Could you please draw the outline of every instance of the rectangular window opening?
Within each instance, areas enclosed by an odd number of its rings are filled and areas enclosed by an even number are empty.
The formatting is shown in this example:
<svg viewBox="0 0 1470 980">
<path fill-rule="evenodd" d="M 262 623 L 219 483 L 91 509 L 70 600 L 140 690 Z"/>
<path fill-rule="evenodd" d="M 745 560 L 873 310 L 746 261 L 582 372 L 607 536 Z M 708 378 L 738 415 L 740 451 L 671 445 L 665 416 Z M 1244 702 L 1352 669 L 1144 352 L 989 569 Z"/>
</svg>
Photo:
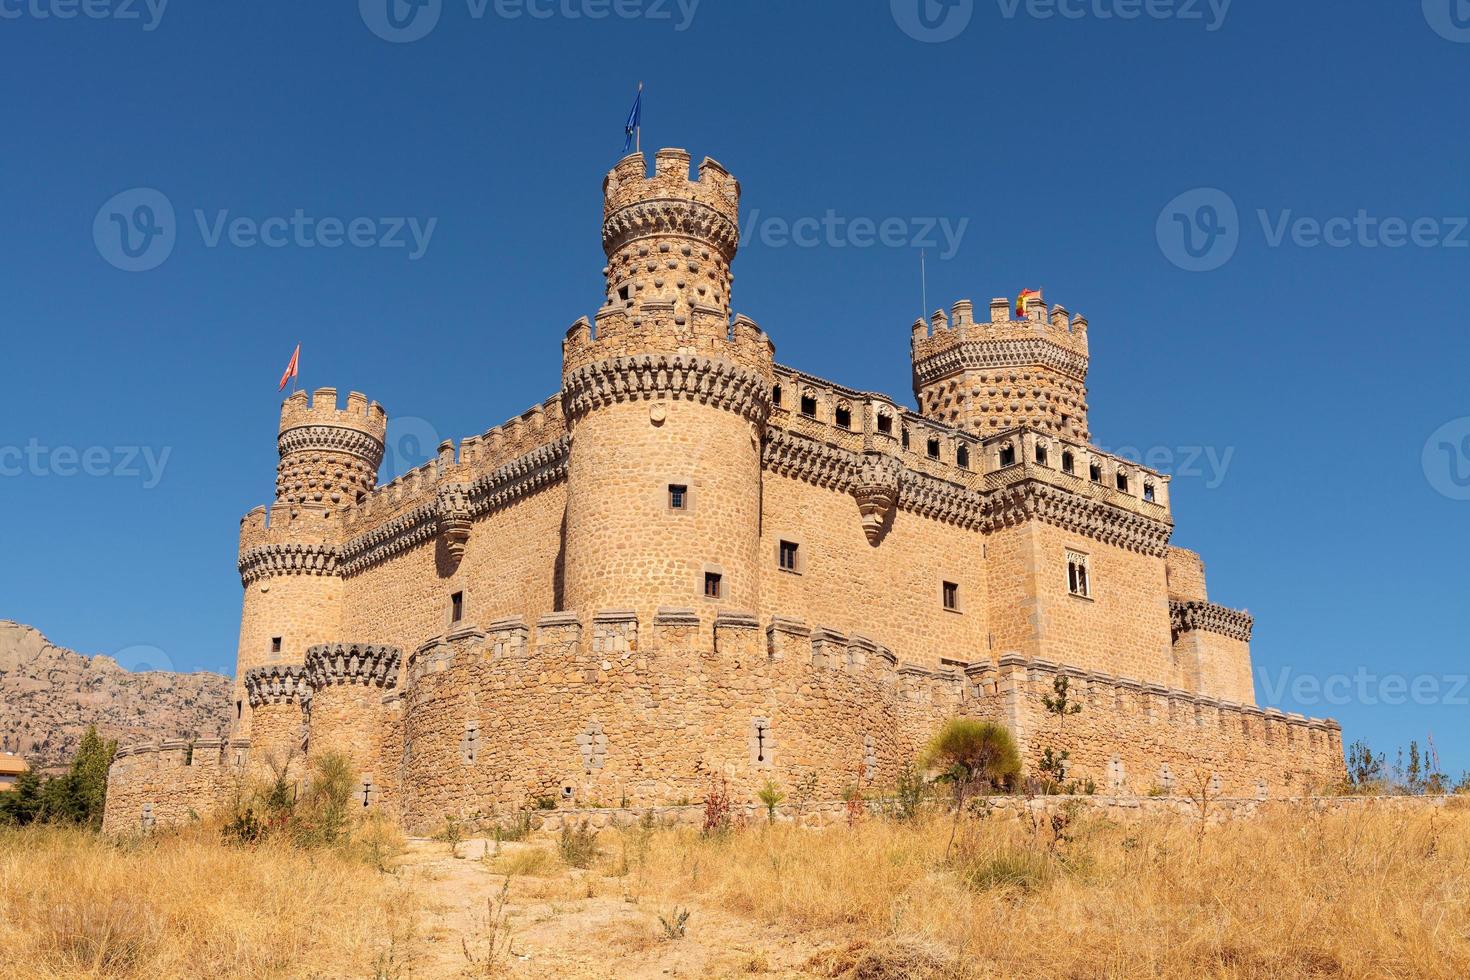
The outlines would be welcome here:
<svg viewBox="0 0 1470 980">
<path fill-rule="evenodd" d="M 791 572 L 798 571 L 799 544 L 783 540 L 779 544 L 779 567 L 783 570 Z"/>
<path fill-rule="evenodd" d="M 706 572 L 704 576 L 704 597 L 712 599 L 717 599 L 722 598 L 723 583 L 721 574 L 716 572 Z"/>
<path fill-rule="evenodd" d="M 452 594 L 450 598 L 450 618 L 451 624 L 458 624 L 463 620 L 464 612 L 464 593 L 461 591 Z"/>
<path fill-rule="evenodd" d="M 678 485 L 670 484 L 668 490 L 669 508 L 675 510 L 685 510 L 687 507 L 688 495 L 688 489 L 687 485 Z"/>
<path fill-rule="evenodd" d="M 959 587 L 957 583 L 948 582 L 944 582 L 942 589 L 944 609 L 950 611 L 959 611 Z"/>
<path fill-rule="evenodd" d="M 283 637 L 273 637 L 271 640 L 271 653 L 278 653 L 282 651 Z"/>
<path fill-rule="evenodd" d="M 1068 551 L 1066 555 L 1069 594 L 1084 598 L 1090 598 L 1089 559 L 1087 555 L 1081 553 Z"/>
</svg>

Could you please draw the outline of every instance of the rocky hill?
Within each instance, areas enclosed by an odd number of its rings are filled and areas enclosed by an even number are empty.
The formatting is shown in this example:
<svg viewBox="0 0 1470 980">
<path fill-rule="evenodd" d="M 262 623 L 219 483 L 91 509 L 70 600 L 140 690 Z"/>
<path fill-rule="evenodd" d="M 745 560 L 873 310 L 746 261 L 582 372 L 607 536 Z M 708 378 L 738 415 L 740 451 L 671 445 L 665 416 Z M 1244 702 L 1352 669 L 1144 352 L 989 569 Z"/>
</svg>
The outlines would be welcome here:
<svg viewBox="0 0 1470 980">
<path fill-rule="evenodd" d="M 125 670 L 112 656 L 86 656 L 52 644 L 35 628 L 0 619 L 0 748 L 21 754 L 36 769 L 52 769 L 67 765 L 88 725 L 95 724 L 102 736 L 124 744 L 187 736 L 221 737 L 229 733 L 232 680 L 220 674 Z"/>
</svg>

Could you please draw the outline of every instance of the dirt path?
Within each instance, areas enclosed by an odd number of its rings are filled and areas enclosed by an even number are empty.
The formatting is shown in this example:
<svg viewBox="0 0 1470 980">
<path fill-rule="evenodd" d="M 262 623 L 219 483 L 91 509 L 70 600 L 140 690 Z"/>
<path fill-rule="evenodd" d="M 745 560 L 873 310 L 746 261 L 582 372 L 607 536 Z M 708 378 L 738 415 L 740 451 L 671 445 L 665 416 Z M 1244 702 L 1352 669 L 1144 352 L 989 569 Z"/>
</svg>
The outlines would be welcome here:
<svg viewBox="0 0 1470 980">
<path fill-rule="evenodd" d="M 452 858 L 449 845 L 441 841 L 410 840 L 399 875 L 419 898 L 421 910 L 407 960 L 412 978 L 485 977 L 546 978 L 694 978 L 747 977 L 786 978 L 817 976 L 802 969 L 815 952 L 810 938 L 782 932 L 692 903 L 682 937 L 668 938 L 659 916 L 672 920 L 676 909 L 642 893 L 632 875 L 612 876 L 598 870 L 567 869 L 552 861 L 541 871 L 525 852 L 536 848 L 555 852 L 552 842 L 502 844 L 499 856 L 485 840 L 463 841 Z M 493 970 L 486 968 L 493 936 L 497 951 Z M 508 878 L 504 871 L 520 864 L 525 870 Z"/>
</svg>

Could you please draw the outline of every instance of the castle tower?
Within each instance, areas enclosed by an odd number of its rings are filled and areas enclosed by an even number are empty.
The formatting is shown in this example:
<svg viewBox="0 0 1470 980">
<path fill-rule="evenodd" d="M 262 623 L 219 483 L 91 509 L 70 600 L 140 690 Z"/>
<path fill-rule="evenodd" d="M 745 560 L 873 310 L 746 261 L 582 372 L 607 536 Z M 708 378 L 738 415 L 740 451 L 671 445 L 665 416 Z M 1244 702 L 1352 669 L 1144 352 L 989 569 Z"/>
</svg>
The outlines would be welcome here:
<svg viewBox="0 0 1470 980">
<path fill-rule="evenodd" d="M 380 404 L 370 403 L 360 392 L 349 393 L 345 410 L 338 410 L 336 388 L 318 388 L 309 403 L 305 391 L 295 393 L 283 403 L 278 438 L 279 462 L 276 486 L 276 500 L 300 504 L 318 504 L 332 509 L 353 503 L 376 486 L 379 467 L 383 459 L 387 417 Z"/>
<path fill-rule="evenodd" d="M 745 317 L 730 318 L 731 267 L 738 245 L 739 183 L 715 161 L 706 159 L 692 180 L 688 152 L 666 148 L 657 152 L 655 174 L 649 178 L 642 153 L 625 157 L 606 178 L 603 235 L 608 296 L 593 325 L 579 319 L 564 340 L 563 403 L 572 435 L 561 608 L 589 613 L 632 605 L 651 619 L 658 607 L 756 610 L 759 593 L 760 451 L 773 383 L 773 347 L 763 332 Z"/>
<path fill-rule="evenodd" d="M 1088 363 L 1087 320 L 1058 306 L 1048 312 L 1041 295 L 1031 295 L 1023 316 L 1017 318 L 1008 299 L 992 299 L 986 323 L 975 320 L 971 300 L 956 302 L 949 316 L 937 310 L 927 324 L 921 319 L 912 326 L 913 389 L 921 414 L 986 437 L 1019 426 L 1028 426 L 1083 443 L 1089 442 L 1086 382 Z"/>
<path fill-rule="evenodd" d="M 309 647 L 339 639 L 343 588 L 336 557 L 342 528 L 334 513 L 373 489 L 383 454 L 387 419 L 383 408 L 356 391 L 348 395 L 346 408 L 338 408 L 336 388 L 321 388 L 309 399 L 305 392 L 294 393 L 282 406 L 278 440 L 280 457 L 276 485 L 276 502 L 269 508 L 256 508 L 241 521 L 238 565 L 244 590 L 236 675 L 234 738 L 250 738 L 252 703 L 246 680 L 252 669 L 301 664 Z"/>
</svg>

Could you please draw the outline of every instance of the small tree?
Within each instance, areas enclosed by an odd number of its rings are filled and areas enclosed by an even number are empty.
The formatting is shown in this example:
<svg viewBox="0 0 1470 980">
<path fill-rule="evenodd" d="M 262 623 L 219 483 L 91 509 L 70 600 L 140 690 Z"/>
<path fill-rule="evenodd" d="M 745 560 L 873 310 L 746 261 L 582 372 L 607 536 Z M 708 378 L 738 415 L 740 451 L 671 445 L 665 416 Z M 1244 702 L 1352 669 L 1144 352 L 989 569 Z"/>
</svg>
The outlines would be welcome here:
<svg viewBox="0 0 1470 980">
<path fill-rule="evenodd" d="M 8 823 L 23 826 L 34 822 L 41 816 L 43 804 L 43 781 L 37 772 L 29 770 L 20 774 L 11 790 L 0 795 L 0 823 Z"/>
<path fill-rule="evenodd" d="M 1053 695 L 1042 695 L 1042 702 L 1046 711 L 1058 718 L 1058 737 L 1064 733 L 1065 721 L 1068 716 L 1080 713 L 1083 709 L 1082 703 L 1070 697 L 1070 681 L 1067 675 L 1059 674 L 1053 681 Z M 1044 775 L 1041 781 L 1044 793 L 1069 791 L 1066 781 L 1069 770 L 1070 751 L 1066 750 L 1059 751 L 1049 746 L 1044 751 L 1038 767 Z"/>
<path fill-rule="evenodd" d="M 954 821 L 946 850 L 946 861 L 949 856 L 967 795 L 978 789 L 1013 786 L 1021 771 L 1020 755 L 1013 738 L 1007 729 L 997 723 L 968 719 L 952 719 L 943 726 L 926 747 L 923 757 L 925 767 L 941 770 L 935 781 L 951 783 L 953 794 Z"/>
<path fill-rule="evenodd" d="M 773 780 L 767 780 L 763 787 L 758 792 L 758 797 L 767 810 L 769 823 L 773 826 L 775 819 L 777 806 L 785 799 L 785 795 Z"/>
<path fill-rule="evenodd" d="M 1375 791 L 1383 785 L 1385 777 L 1385 756 L 1381 753 L 1375 754 L 1370 746 L 1360 740 L 1352 743 L 1348 748 L 1346 763 L 1349 790 L 1356 793 L 1365 793 Z"/>
</svg>

